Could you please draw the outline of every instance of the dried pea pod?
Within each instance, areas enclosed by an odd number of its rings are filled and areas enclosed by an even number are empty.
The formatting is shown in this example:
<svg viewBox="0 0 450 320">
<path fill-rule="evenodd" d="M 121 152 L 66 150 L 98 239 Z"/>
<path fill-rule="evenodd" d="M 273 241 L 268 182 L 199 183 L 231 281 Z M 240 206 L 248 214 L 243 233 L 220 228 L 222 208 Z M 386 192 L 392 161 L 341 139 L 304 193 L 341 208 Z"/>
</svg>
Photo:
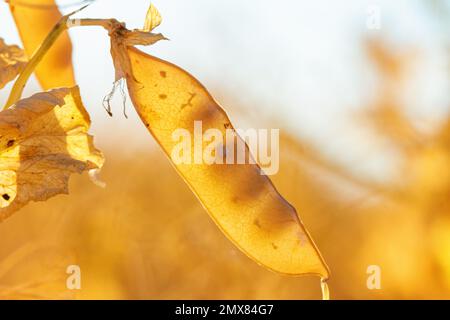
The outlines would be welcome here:
<svg viewBox="0 0 450 320">
<path fill-rule="evenodd" d="M 276 272 L 295 275 L 306 274 L 317 275 L 325 279 L 329 276 L 328 268 L 319 251 L 298 216 L 295 209 L 281 196 L 267 176 L 261 174 L 261 168 L 256 164 L 190 164 L 176 163 L 172 162 L 176 169 L 190 187 L 217 225 L 234 244 L 255 261 Z M 203 130 L 214 128 L 226 135 L 225 129 L 233 128 L 228 117 L 202 84 L 188 73 L 175 65 L 147 54 L 133 47 L 127 47 L 127 53 L 129 58 L 126 75 L 128 90 L 133 103 L 140 117 L 150 132 L 169 157 L 177 144 L 171 134 L 179 128 L 188 130 L 194 137 L 194 121 L 202 121 Z"/>
</svg>

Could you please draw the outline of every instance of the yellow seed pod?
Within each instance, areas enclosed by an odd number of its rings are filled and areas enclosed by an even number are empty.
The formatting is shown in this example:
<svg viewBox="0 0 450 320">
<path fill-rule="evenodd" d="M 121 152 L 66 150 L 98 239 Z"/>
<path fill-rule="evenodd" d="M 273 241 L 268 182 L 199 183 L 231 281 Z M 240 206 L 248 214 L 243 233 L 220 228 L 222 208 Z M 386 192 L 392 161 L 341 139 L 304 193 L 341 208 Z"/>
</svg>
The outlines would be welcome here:
<svg viewBox="0 0 450 320">
<path fill-rule="evenodd" d="M 317 275 L 325 279 L 329 277 L 329 271 L 315 244 L 299 218 L 296 211 L 278 192 L 268 177 L 262 174 L 259 166 L 253 163 L 235 164 L 177 163 L 172 161 L 176 169 L 190 187 L 217 225 L 234 244 L 255 261 L 270 269 L 281 273 L 295 275 Z M 201 121 L 203 130 L 216 129 L 225 137 L 227 128 L 234 130 L 227 115 L 201 83 L 188 73 L 175 65 L 147 54 L 133 47 L 127 47 L 128 60 L 128 69 L 125 73 L 129 92 L 133 103 L 141 119 L 167 155 L 172 159 L 171 154 L 179 142 L 173 139 L 173 132 L 179 129 L 187 130 L 194 137 L 194 121 Z M 238 136 L 232 144 L 243 143 Z"/>
</svg>

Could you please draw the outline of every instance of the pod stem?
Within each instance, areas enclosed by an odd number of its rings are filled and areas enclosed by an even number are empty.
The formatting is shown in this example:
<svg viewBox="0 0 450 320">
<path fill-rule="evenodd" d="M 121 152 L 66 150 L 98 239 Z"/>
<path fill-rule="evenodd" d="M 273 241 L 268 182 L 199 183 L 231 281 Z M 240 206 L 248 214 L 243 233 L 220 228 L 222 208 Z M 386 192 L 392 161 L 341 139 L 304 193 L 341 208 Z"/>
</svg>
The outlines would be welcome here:
<svg viewBox="0 0 450 320">
<path fill-rule="evenodd" d="M 324 278 L 321 278 L 321 286 L 322 296 L 322 300 L 330 300 L 330 295 L 329 288 L 327 282 L 328 279 Z"/>
</svg>

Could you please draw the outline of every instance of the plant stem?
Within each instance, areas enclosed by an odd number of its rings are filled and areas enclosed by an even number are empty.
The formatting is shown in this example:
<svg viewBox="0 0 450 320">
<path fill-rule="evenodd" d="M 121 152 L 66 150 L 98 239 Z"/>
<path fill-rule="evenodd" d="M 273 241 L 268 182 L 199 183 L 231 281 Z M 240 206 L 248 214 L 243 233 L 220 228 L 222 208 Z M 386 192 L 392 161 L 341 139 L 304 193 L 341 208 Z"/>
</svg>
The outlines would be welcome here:
<svg viewBox="0 0 450 320">
<path fill-rule="evenodd" d="M 12 105 L 19 100 L 22 94 L 24 88 L 29 78 L 33 72 L 36 67 L 45 55 L 55 42 L 59 36 L 63 31 L 67 29 L 66 23 L 67 19 L 62 18 L 54 27 L 26 65 L 15 82 L 8 99 L 3 109 L 6 109 Z"/>
<path fill-rule="evenodd" d="M 35 52 L 22 71 L 19 75 L 13 86 L 7 101 L 3 109 L 4 110 L 15 104 L 20 99 L 25 86 L 29 78 L 45 55 L 62 33 L 69 28 L 75 26 L 101 26 L 107 29 L 112 25 L 119 22 L 114 19 L 69 19 L 71 15 L 75 14 L 85 8 L 86 6 L 82 8 L 62 17 L 47 36 L 44 41 Z"/>
</svg>

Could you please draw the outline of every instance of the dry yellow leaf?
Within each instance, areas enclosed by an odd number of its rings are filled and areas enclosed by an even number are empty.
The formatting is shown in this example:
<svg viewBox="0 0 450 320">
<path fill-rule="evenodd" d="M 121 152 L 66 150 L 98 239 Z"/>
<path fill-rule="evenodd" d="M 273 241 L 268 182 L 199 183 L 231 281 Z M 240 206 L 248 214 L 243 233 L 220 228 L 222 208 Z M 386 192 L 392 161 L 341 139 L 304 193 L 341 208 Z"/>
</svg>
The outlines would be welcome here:
<svg viewBox="0 0 450 320">
<path fill-rule="evenodd" d="M 315 244 L 300 220 L 295 210 L 278 192 L 268 177 L 261 174 L 261 168 L 256 164 L 174 164 L 176 169 L 195 193 L 214 221 L 233 243 L 254 260 L 272 270 L 283 273 L 296 275 L 305 274 L 313 274 L 328 279 L 329 271 Z M 229 119 L 224 111 L 215 101 L 202 84 L 184 70 L 170 63 L 144 53 L 130 46 L 128 51 L 130 70 L 126 71 L 128 89 L 133 103 L 143 122 L 169 157 L 179 141 L 173 141 L 172 132 L 181 128 L 189 131 L 194 136 L 194 121 L 201 121 L 204 130 L 213 128 L 219 130 L 226 137 L 226 129 L 233 129 Z M 236 148 L 237 140 L 233 140 Z"/>
<path fill-rule="evenodd" d="M 159 12 L 156 7 L 152 4 L 151 4 L 147 12 L 143 29 L 143 31 L 148 32 L 150 32 L 155 28 L 161 24 L 162 20 L 162 18 Z"/>
<path fill-rule="evenodd" d="M 27 61 L 26 57 L 22 49 L 15 45 L 7 45 L 1 37 L 0 39 L 0 89 L 4 87 L 9 81 L 13 80 L 25 65 Z"/>
<path fill-rule="evenodd" d="M 16 4 L 14 1 L 9 1 L 11 11 L 20 34 L 26 54 L 30 57 L 41 44 L 45 38 L 62 16 L 53 0 L 22 0 Z M 35 73 L 38 80 L 44 90 L 59 87 L 70 87 L 75 85 L 74 74 L 72 64 L 72 45 L 68 34 L 64 33 L 59 38 L 45 56 L 36 68 Z"/>
<path fill-rule="evenodd" d="M 62 193 L 68 193 L 68 180 L 71 173 L 80 173 L 84 171 L 101 167 L 104 161 L 102 153 L 94 147 L 92 137 L 87 134 L 90 124 L 89 116 L 82 104 L 78 87 L 57 89 L 47 92 L 36 94 L 29 98 L 20 100 L 17 104 L 10 108 L 0 112 L 0 221 L 4 219 L 30 201 L 43 201 L 55 195 Z"/>
</svg>

